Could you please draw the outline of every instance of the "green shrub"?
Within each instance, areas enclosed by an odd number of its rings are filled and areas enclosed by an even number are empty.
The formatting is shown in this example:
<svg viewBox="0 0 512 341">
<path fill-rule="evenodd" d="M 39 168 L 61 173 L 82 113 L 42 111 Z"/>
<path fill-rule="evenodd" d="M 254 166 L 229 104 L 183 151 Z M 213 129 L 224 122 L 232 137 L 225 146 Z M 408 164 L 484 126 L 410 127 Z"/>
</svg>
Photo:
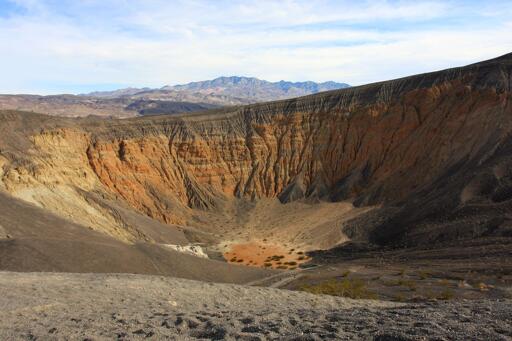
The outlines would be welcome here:
<svg viewBox="0 0 512 341">
<path fill-rule="evenodd" d="M 438 299 L 443 300 L 449 300 L 453 298 L 454 297 L 454 293 L 453 291 L 449 289 L 445 289 L 438 295 Z"/>
<path fill-rule="evenodd" d="M 406 287 L 413 291 L 417 290 L 416 289 L 416 282 L 415 282 L 411 280 L 400 279 L 398 280 L 384 281 L 383 284 L 387 286 L 399 286 Z"/>
<path fill-rule="evenodd" d="M 365 284 L 362 280 L 358 279 L 345 279 L 340 281 L 338 280 L 333 279 L 314 285 L 305 285 L 300 288 L 300 290 L 314 294 L 321 294 L 335 296 L 347 297 L 357 299 L 376 299 L 377 295 L 367 289 Z"/>
<path fill-rule="evenodd" d="M 402 294 L 400 293 L 396 295 L 395 294 L 394 299 L 395 301 L 402 302 L 406 301 L 406 297 Z"/>
<path fill-rule="evenodd" d="M 449 300 L 453 298 L 454 298 L 455 294 L 453 290 L 447 288 L 440 292 L 427 291 L 423 296 L 429 300 Z"/>
<path fill-rule="evenodd" d="M 428 278 L 432 277 L 432 274 L 426 271 L 421 271 L 419 274 L 420 279 L 423 280 L 427 279 Z"/>
<path fill-rule="evenodd" d="M 416 290 L 416 282 L 411 280 L 407 280 L 401 279 L 397 281 L 398 285 L 409 288 L 411 290 Z"/>
</svg>

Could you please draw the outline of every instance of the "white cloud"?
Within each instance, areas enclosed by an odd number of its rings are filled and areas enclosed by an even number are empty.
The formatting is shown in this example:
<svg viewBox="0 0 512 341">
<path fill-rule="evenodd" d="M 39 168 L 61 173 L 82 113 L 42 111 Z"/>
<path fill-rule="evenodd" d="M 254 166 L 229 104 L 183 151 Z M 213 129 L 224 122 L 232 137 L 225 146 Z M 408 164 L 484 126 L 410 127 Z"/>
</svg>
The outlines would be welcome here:
<svg viewBox="0 0 512 341">
<path fill-rule="evenodd" d="M 452 10 L 458 3 L 436 2 L 403 2 L 373 1 L 361 5 L 323 0 L 277 2 L 268 0 L 252 1 L 173 1 L 147 0 L 143 2 L 122 0 L 67 2 L 54 4 L 33 0 L 17 0 L 28 12 L 0 19 L 0 64 L 6 67 L 0 82 L 0 92 L 56 92 L 73 91 L 76 86 L 111 84 L 154 87 L 216 77 L 222 75 L 249 75 L 270 80 L 334 80 L 360 84 L 469 63 L 509 52 L 512 46 L 511 24 L 508 18 L 502 18 L 503 12 L 487 11 L 480 24 L 474 26 L 475 14 L 470 7 L 454 18 Z"/>
</svg>

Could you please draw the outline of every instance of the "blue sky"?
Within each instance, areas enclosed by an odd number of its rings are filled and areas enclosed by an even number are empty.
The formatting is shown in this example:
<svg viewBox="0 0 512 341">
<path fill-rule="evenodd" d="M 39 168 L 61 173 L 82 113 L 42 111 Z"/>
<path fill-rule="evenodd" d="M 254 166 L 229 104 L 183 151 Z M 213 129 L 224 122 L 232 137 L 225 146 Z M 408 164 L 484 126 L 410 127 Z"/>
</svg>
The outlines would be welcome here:
<svg viewBox="0 0 512 341">
<path fill-rule="evenodd" d="M 253 76 L 273 81 L 333 80 L 357 85 L 471 63 L 512 52 L 512 1 L 413 1 L 247 0 L 80 0 L 0 0 L 0 93 L 78 93 L 132 86 L 139 87 L 156 87 L 233 75 Z"/>
</svg>

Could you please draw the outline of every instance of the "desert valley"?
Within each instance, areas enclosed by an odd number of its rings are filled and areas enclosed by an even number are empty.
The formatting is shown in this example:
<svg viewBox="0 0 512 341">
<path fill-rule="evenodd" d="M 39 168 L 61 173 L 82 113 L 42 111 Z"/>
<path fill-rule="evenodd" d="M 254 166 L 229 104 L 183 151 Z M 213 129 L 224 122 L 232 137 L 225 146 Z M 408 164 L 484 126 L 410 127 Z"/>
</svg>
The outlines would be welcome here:
<svg viewBox="0 0 512 341">
<path fill-rule="evenodd" d="M 62 100 L 11 95 L 0 97 L 0 235 L 1 339 L 166 339 L 307 340 L 336 339 L 402 340 L 447 339 L 511 340 L 512 326 L 512 53 L 501 57 L 461 67 L 360 86 L 337 85 L 335 90 L 316 88 L 300 93 L 263 95 L 262 84 L 250 86 L 258 96 L 235 91 L 237 100 L 227 100 L 222 90 L 243 79 L 232 79 L 202 92 L 181 93 L 176 89 L 142 90 L 144 97 L 138 91 L 92 94 L 69 98 L 68 106 L 56 111 Z M 136 103 L 153 112 L 126 111 Z"/>
</svg>

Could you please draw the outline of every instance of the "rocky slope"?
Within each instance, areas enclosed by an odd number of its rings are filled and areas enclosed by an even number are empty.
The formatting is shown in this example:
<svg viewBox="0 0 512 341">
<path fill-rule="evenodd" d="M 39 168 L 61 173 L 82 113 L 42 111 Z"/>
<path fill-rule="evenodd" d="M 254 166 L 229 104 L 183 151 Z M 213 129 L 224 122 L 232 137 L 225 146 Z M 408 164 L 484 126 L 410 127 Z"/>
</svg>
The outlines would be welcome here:
<svg viewBox="0 0 512 341">
<path fill-rule="evenodd" d="M 132 215 L 126 216 L 138 230 L 139 236 L 151 237 L 152 242 L 140 240 L 136 243 L 127 243 L 123 241 L 74 223 L 50 213 L 46 210 L 39 208 L 0 192 L 0 270 L 29 272 L 34 271 L 104 273 L 118 272 L 161 275 L 216 282 L 243 283 L 266 277 L 271 273 L 265 270 L 232 265 L 223 262 L 197 257 L 181 252 L 175 251 L 167 245 L 188 245 L 189 241 L 185 232 L 181 229 L 171 226 L 165 226 L 142 216 Z"/>
<path fill-rule="evenodd" d="M 204 283 L 168 278 L 135 275 L 61 274 L 20 274 L 0 273 L 0 305 L 0 338 L 12 340 L 55 339 L 118 339 L 129 340 L 148 339 L 195 340 L 392 340 L 509 340 L 512 334 L 512 306 L 510 300 L 487 301 L 433 302 L 418 304 L 399 304 L 386 302 L 346 299 L 273 289 Z"/>
<path fill-rule="evenodd" d="M 143 238 L 115 213 L 119 204 L 164 223 L 198 226 L 212 225 L 201 221 L 201 212 L 210 211 L 227 212 L 233 203 L 267 197 L 279 199 L 284 203 L 300 200 L 352 201 L 356 206 L 380 206 L 376 215 L 353 220 L 343 226 L 349 237 L 386 245 L 416 245 L 420 243 L 487 236 L 510 236 L 511 163 L 510 158 L 512 54 L 464 67 L 282 101 L 216 110 L 195 114 L 122 120 L 65 120 L 14 112 L 2 112 L 2 130 L 13 137 L 1 140 L 2 185 L 9 193 L 121 239 L 132 241 Z M 229 211 L 234 218 L 245 212 Z"/>
</svg>

